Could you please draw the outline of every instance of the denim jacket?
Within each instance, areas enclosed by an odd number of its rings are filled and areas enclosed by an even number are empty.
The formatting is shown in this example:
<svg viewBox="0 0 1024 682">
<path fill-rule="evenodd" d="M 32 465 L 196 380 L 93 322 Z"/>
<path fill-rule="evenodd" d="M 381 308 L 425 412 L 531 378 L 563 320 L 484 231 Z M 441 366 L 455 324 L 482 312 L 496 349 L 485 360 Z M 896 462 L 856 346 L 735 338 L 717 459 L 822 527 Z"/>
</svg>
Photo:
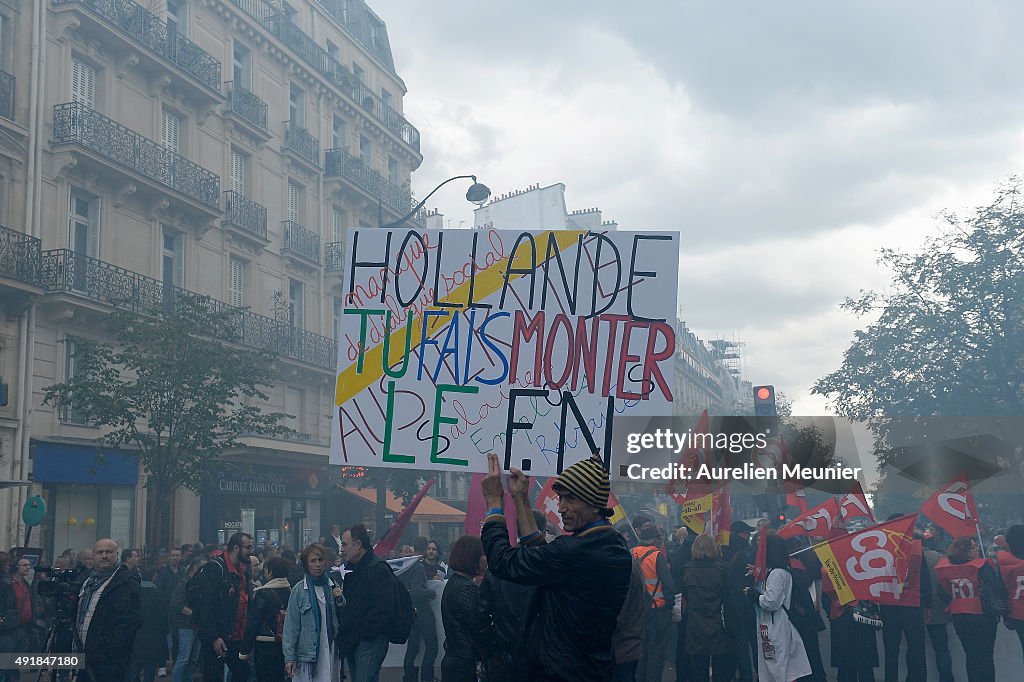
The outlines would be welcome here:
<svg viewBox="0 0 1024 682">
<path fill-rule="evenodd" d="M 310 596 L 304 579 L 292 587 L 288 604 L 282 641 L 283 653 L 285 662 L 316 662 L 316 639 L 318 634 L 310 601 Z M 326 589 L 326 605 L 327 617 L 334 620 L 336 632 L 338 620 L 332 592 L 332 585 L 330 582 Z M 320 651 L 320 655 L 333 655 L 329 652 Z"/>
</svg>

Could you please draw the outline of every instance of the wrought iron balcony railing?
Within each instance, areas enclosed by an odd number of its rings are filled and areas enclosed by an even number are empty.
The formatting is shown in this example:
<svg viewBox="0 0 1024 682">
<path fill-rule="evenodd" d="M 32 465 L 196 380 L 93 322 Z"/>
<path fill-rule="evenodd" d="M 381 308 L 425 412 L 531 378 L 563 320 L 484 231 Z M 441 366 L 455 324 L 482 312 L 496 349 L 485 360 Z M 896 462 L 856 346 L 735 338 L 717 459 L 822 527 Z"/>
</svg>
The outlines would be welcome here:
<svg viewBox="0 0 1024 682">
<path fill-rule="evenodd" d="M 344 264 L 344 260 L 345 242 L 337 241 L 339 242 L 330 242 L 325 245 L 325 261 L 324 266 L 326 271 L 342 271 Z"/>
<path fill-rule="evenodd" d="M 53 0 L 55 5 L 77 4 L 84 7 L 178 68 L 213 91 L 219 92 L 221 84 L 221 63 L 196 44 L 172 30 L 168 30 L 167 24 L 144 7 L 131 0 Z"/>
<path fill-rule="evenodd" d="M 325 152 L 325 175 L 330 176 L 339 176 L 347 179 L 379 199 L 401 216 L 405 214 L 414 206 L 409 190 L 393 183 L 344 149 L 332 149 Z M 409 222 L 423 226 L 423 214 L 412 217 Z"/>
<path fill-rule="evenodd" d="M 41 240 L 24 233 L 0 225 L 0 276 L 12 278 L 17 280 L 36 285 L 40 285 Z"/>
<path fill-rule="evenodd" d="M 83 105 L 79 103 L 55 104 L 53 131 L 55 144 L 75 143 L 196 200 L 219 211 L 220 187 L 219 176 Z"/>
<path fill-rule="evenodd" d="M 13 75 L 0 70 L 0 116 L 14 121 L 15 88 L 16 79 Z"/>
<path fill-rule="evenodd" d="M 320 264 L 320 237 L 294 221 L 283 221 L 284 235 L 284 250 L 296 254 L 316 263 Z"/>
<path fill-rule="evenodd" d="M 151 314 L 174 305 L 184 295 L 197 295 L 184 289 L 167 285 L 163 282 L 68 250 L 59 249 L 42 251 L 41 284 L 48 293 L 67 293 L 116 307 L 125 307 L 141 314 Z M 223 340 L 291 357 L 330 370 L 334 369 L 336 361 L 336 342 L 332 339 L 310 332 L 292 327 L 285 321 L 281 321 L 246 310 L 234 308 L 216 299 L 209 299 L 209 304 L 218 310 L 238 310 L 236 326 L 231 337 Z"/>
<path fill-rule="evenodd" d="M 319 159 L 320 153 L 319 141 L 304 128 L 298 126 L 289 121 L 285 123 L 285 148 L 293 151 L 304 159 L 319 167 Z"/>
<path fill-rule="evenodd" d="M 249 233 L 262 239 L 267 239 L 267 208 L 253 201 L 234 191 L 225 191 L 225 218 L 224 222 L 235 226 Z"/>
<path fill-rule="evenodd" d="M 392 131 L 418 152 L 420 151 L 420 134 L 417 128 L 364 85 L 355 80 L 349 69 L 335 59 L 267 0 L 231 0 L 231 2 L 259 22 L 294 52 L 314 70 L 351 97 L 388 129 Z M 353 27 L 346 23 L 352 35 L 365 44 Z M 390 64 L 390 59 L 384 59 L 385 63 Z M 370 47 L 379 55 L 375 48 Z"/>
<path fill-rule="evenodd" d="M 252 92 L 240 86 L 230 84 L 228 90 L 229 110 L 243 118 L 264 132 L 268 131 L 268 105 Z"/>
</svg>

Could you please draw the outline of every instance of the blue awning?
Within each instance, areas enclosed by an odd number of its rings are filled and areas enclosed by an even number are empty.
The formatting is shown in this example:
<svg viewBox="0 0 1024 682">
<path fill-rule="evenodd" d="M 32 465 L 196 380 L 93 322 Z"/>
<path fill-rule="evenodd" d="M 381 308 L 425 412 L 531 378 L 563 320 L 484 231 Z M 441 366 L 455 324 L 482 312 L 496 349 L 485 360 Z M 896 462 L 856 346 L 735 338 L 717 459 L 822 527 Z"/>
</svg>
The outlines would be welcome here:
<svg viewBox="0 0 1024 682">
<path fill-rule="evenodd" d="M 103 449 L 102 459 L 98 459 L 99 449 L 91 446 L 36 442 L 34 446 L 32 479 L 38 482 L 136 486 L 139 474 L 138 456 L 128 452 L 110 449 Z"/>
</svg>

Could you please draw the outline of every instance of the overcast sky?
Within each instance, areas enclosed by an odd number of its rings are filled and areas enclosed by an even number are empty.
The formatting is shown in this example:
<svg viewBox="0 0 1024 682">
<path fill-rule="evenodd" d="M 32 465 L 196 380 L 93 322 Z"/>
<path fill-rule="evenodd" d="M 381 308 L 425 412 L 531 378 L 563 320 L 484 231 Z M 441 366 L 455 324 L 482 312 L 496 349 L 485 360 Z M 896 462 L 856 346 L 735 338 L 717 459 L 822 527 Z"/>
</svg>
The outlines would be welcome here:
<svg viewBox="0 0 1024 682">
<path fill-rule="evenodd" d="M 996 183 L 1019 169 L 1024 158 L 1024 2 L 1000 2 L 721 2 L 477 1 L 371 0 L 371 5 L 386 23 L 398 72 L 406 82 L 405 114 L 422 133 L 424 161 L 412 180 L 419 197 L 450 175 L 474 173 L 498 195 L 535 184 L 565 183 L 568 209 L 598 207 L 622 229 L 679 230 L 682 244 L 679 301 L 687 324 L 703 338 L 722 336 L 745 341 L 745 377 L 756 383 L 772 383 L 794 401 L 796 414 L 823 414 L 825 401 L 809 393 L 813 381 L 838 367 L 860 321 L 837 309 L 844 296 L 885 285 L 889 278 L 874 262 L 881 246 L 915 249 L 933 228 L 939 209 L 965 210 L 986 201 Z M 445 188 L 430 201 L 455 225 L 472 225 L 472 206 L 463 200 L 464 188 Z"/>
</svg>

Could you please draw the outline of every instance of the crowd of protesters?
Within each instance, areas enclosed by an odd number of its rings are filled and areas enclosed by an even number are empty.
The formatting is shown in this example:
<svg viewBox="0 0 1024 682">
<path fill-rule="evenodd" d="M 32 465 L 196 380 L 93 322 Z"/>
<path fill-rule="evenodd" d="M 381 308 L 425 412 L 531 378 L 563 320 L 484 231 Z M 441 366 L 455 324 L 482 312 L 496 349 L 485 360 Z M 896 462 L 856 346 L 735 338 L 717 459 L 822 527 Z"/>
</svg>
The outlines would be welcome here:
<svg viewBox="0 0 1024 682">
<path fill-rule="evenodd" d="M 250 534 L 234 533 L 223 546 L 186 545 L 164 554 L 160 567 L 141 552 L 101 539 L 89 550 L 65 552 L 50 569 L 73 575 L 73 609 L 63 626 L 53 596 L 41 595 L 38 586 L 49 577 L 24 557 L 0 552 L 0 601 L 0 652 L 40 652 L 53 637 L 54 651 L 64 651 L 59 630 L 66 626 L 72 648 L 84 652 L 89 666 L 77 679 L 92 682 L 152 681 L 167 676 L 173 681 L 254 682 L 375 682 L 394 638 L 391 633 L 406 591 L 414 609 L 403 665 L 403 682 L 434 682 L 439 660 L 442 682 L 663 682 L 668 667 L 678 682 L 757 680 L 763 682 L 826 681 L 818 634 L 828 628 L 829 660 L 839 682 L 873 680 L 882 661 L 885 682 L 897 682 L 902 655 L 908 682 L 927 680 L 925 636 L 930 640 L 939 681 L 994 682 L 994 644 L 1000 621 L 1019 636 L 1024 653 L 1024 525 L 1009 527 L 991 557 L 984 557 L 975 538 L 955 538 L 945 548 L 920 531 L 904 590 L 913 597 L 903 606 L 840 602 L 806 538 L 783 539 L 767 524 L 733 523 L 725 547 L 714 536 L 677 529 L 669 541 L 651 518 L 636 516 L 626 536 L 608 522 L 609 478 L 598 459 L 584 460 L 564 470 L 554 484 L 564 534 L 554 537 L 529 499 L 530 480 L 514 468 L 505 485 L 495 456 L 481 486 L 489 508 L 479 536 L 462 536 L 452 545 L 445 565 L 439 543 L 421 537 L 400 553 L 416 558 L 397 570 L 374 554 L 369 532 L 363 525 L 333 526 L 331 535 L 296 552 L 271 546 L 256 547 Z M 949 644 L 949 623 L 966 653 L 964 671 L 954 670 Z M 515 506 L 518 541 L 510 541 L 503 503 L 506 488 Z M 751 570 L 763 535 L 766 576 L 756 583 Z M 0 681 L 19 679 L 15 671 L 0 671 Z M 433 615 L 439 598 L 440 623 Z"/>
</svg>

